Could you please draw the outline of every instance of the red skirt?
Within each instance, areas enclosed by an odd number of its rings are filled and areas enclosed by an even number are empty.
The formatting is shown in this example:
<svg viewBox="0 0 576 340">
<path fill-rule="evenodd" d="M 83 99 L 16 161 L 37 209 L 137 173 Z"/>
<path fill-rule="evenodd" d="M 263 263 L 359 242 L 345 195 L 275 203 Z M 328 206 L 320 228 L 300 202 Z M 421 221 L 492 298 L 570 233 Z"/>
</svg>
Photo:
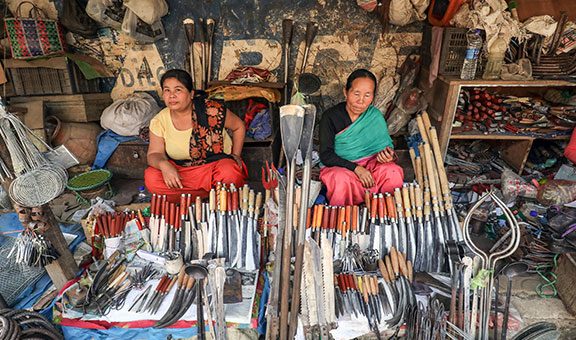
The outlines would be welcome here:
<svg viewBox="0 0 576 340">
<path fill-rule="evenodd" d="M 171 202 L 179 202 L 181 194 L 190 194 L 194 197 L 198 196 L 203 197 L 207 197 L 211 188 L 215 188 L 218 182 L 229 185 L 233 183 L 237 187 L 243 186 L 247 177 L 247 172 L 245 163 L 241 169 L 235 160 L 228 158 L 202 165 L 185 167 L 177 165 L 171 161 L 177 170 L 180 176 L 183 188 L 168 188 L 165 184 L 161 170 L 149 166 L 145 171 L 144 176 L 145 184 L 149 192 L 153 194 L 167 195 L 167 199 Z"/>
</svg>

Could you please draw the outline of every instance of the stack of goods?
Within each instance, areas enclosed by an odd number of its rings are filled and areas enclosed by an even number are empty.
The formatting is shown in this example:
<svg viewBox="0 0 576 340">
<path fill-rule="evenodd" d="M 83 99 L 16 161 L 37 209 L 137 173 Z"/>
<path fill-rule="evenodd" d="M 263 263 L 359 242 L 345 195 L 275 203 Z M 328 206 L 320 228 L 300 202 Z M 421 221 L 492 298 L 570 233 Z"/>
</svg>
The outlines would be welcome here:
<svg viewBox="0 0 576 340">
<path fill-rule="evenodd" d="M 78 282 L 68 288 L 65 294 L 65 318 L 108 320 L 115 322 L 132 322 L 151 319 L 155 328 L 164 328 L 179 322 L 183 325 L 193 320 L 202 323 L 209 323 L 208 331 L 215 336 L 225 332 L 227 322 L 249 324 L 252 320 L 258 272 L 261 267 L 261 244 L 267 242 L 259 236 L 263 227 L 259 220 L 263 203 L 263 195 L 254 191 L 247 185 L 238 189 L 232 185 L 220 184 L 211 190 L 207 203 L 199 197 L 194 198 L 190 195 L 181 195 L 179 203 L 169 202 L 164 195 L 153 195 L 150 204 L 144 211 L 110 212 L 96 212 L 90 217 L 94 232 L 92 239 L 95 250 L 92 255 L 101 259 L 94 263 Z M 224 304 L 236 303 L 231 315 L 225 312 Z M 270 199 L 270 189 L 265 196 Z M 204 327 L 200 327 L 199 332 L 204 333 Z"/>
<path fill-rule="evenodd" d="M 510 168 L 500 156 L 498 148 L 494 148 L 490 143 L 481 140 L 477 140 L 470 143 L 452 143 L 445 160 L 448 179 L 455 184 L 454 188 L 458 189 L 481 183 L 484 184 L 496 184 L 500 182 L 501 174 L 504 168 Z"/>
<path fill-rule="evenodd" d="M 464 133 L 469 132 L 489 134 L 521 134 L 534 137 L 546 137 L 569 132 L 574 125 L 569 124 L 573 121 L 574 107 L 561 106 L 553 106 L 543 99 L 532 97 L 525 97 L 505 96 L 489 92 L 485 89 L 474 88 L 469 90 L 463 90 L 460 95 L 455 118 L 453 133 Z"/>
</svg>

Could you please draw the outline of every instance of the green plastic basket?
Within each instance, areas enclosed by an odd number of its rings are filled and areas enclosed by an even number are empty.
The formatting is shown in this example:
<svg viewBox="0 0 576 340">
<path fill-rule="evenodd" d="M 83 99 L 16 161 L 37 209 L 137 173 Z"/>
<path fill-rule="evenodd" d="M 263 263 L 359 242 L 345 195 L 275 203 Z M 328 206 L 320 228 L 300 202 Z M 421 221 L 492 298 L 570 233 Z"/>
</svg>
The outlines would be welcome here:
<svg viewBox="0 0 576 340">
<path fill-rule="evenodd" d="M 93 189 L 97 188 L 106 184 L 111 180 L 112 174 L 109 170 L 103 169 L 99 169 L 86 172 L 78 175 L 70 179 L 67 183 L 66 187 L 71 190 L 78 192 L 79 191 L 84 191 Z"/>
</svg>

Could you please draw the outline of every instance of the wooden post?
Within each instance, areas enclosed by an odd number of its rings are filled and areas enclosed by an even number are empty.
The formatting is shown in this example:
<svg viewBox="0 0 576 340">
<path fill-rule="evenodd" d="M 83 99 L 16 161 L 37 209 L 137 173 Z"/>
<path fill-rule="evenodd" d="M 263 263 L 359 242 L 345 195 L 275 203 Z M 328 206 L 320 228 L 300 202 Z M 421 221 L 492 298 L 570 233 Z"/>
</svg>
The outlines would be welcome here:
<svg viewBox="0 0 576 340">
<path fill-rule="evenodd" d="M 44 235 L 48 241 L 52 244 L 59 254 L 59 258 L 48 265 L 45 268 L 53 283 L 58 290 L 62 289 L 66 282 L 74 278 L 78 271 L 78 267 L 63 235 L 59 227 L 59 224 L 56 219 L 48 204 L 45 204 L 42 208 L 45 222 L 47 225 L 47 229 Z M 9 153 L 3 141 L 0 141 L 0 156 L 11 170 L 13 169 Z M 10 185 L 12 180 L 8 179 L 1 184 L 3 188 L 8 194 Z M 12 202 L 13 207 L 17 208 L 13 205 L 16 203 Z M 24 229 L 28 226 L 23 225 Z"/>
</svg>

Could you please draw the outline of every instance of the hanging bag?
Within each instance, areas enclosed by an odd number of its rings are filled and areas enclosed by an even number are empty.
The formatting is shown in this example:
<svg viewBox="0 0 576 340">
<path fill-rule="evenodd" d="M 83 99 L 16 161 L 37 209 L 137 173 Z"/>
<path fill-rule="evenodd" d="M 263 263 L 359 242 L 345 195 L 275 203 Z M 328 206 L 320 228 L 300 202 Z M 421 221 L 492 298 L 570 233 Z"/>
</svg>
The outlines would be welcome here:
<svg viewBox="0 0 576 340">
<path fill-rule="evenodd" d="M 66 46 L 62 28 L 58 21 L 49 19 L 42 10 L 30 1 L 23 1 L 18 5 L 15 18 L 4 18 L 5 25 L 5 29 L 9 38 L 12 52 L 13 59 L 30 59 L 63 54 Z M 28 18 L 22 17 L 21 10 L 21 6 L 26 3 L 32 5 Z"/>
</svg>

